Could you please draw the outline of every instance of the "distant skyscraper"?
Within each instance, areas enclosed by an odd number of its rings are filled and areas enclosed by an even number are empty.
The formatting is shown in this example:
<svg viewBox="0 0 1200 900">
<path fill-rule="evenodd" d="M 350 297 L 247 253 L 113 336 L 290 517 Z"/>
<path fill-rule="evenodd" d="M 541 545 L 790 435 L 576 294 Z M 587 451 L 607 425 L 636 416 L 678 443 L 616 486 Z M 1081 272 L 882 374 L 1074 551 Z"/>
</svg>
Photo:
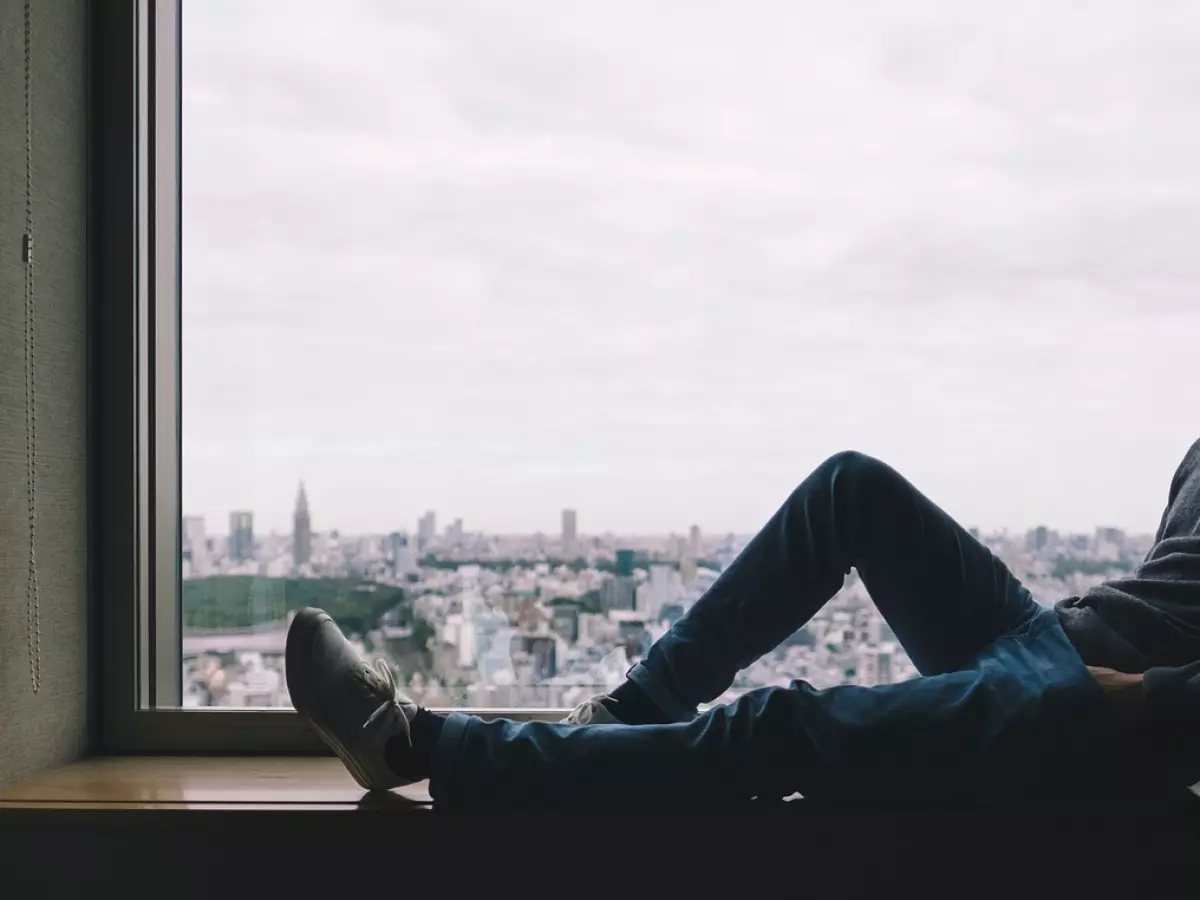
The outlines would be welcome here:
<svg viewBox="0 0 1200 900">
<path fill-rule="evenodd" d="M 1026 533 L 1026 549 L 1031 552 L 1040 552 L 1046 550 L 1050 544 L 1050 531 L 1045 525 L 1040 525 Z"/>
<path fill-rule="evenodd" d="M 182 522 L 182 549 L 184 556 L 191 564 L 191 570 L 194 575 L 204 575 L 208 573 L 208 548 L 205 530 L 205 520 L 198 516 L 184 516 Z"/>
<path fill-rule="evenodd" d="M 620 577 L 632 577 L 634 566 L 634 551 L 631 549 L 616 549 L 615 559 L 616 576 Z"/>
<path fill-rule="evenodd" d="M 427 547 L 430 543 L 438 535 L 438 515 L 432 510 L 430 510 L 416 522 L 416 541 L 421 548 Z"/>
<path fill-rule="evenodd" d="M 600 588 L 600 599 L 602 609 L 607 611 L 612 609 L 631 610 L 635 608 L 636 586 L 634 578 L 619 575 L 603 582 Z"/>
<path fill-rule="evenodd" d="M 676 572 L 673 566 L 661 564 L 651 564 L 649 571 L 649 591 L 647 592 L 648 608 L 638 612 L 645 612 L 649 619 L 656 620 L 663 606 L 677 600 Z"/>
<path fill-rule="evenodd" d="M 672 554 L 675 559 L 680 560 L 687 556 L 688 548 L 687 539 L 680 535 L 672 534 L 670 537 L 670 545 Z"/>
<path fill-rule="evenodd" d="M 569 509 L 562 510 L 562 539 L 565 545 L 573 545 L 577 538 L 577 510 Z"/>
<path fill-rule="evenodd" d="M 698 566 L 696 558 L 681 561 L 679 569 L 680 577 L 682 586 L 690 589 L 695 582 L 698 572 Z"/>
<path fill-rule="evenodd" d="M 701 528 L 697 525 L 692 525 L 689 534 L 688 555 L 693 559 L 699 558 L 701 554 L 702 542 Z"/>
<path fill-rule="evenodd" d="M 894 677 L 893 657 L 890 651 L 884 649 L 863 647 L 858 650 L 858 659 L 855 674 L 855 682 L 860 685 L 871 687 L 893 683 Z"/>
<path fill-rule="evenodd" d="M 570 603 L 558 603 L 551 608 L 551 630 L 563 637 L 569 643 L 575 643 L 579 638 L 579 622 L 580 608 L 578 604 Z"/>
<path fill-rule="evenodd" d="M 417 560 L 417 549 L 410 541 L 408 535 L 402 532 L 393 532 L 388 537 L 387 553 L 392 563 L 395 575 L 403 577 L 419 571 Z"/>
<path fill-rule="evenodd" d="M 307 498 L 303 482 L 300 482 L 293 518 L 293 557 L 295 565 L 299 566 L 307 564 L 311 558 L 311 525 Z"/>
<path fill-rule="evenodd" d="M 230 513 L 229 555 L 232 560 L 238 562 L 245 562 L 254 558 L 253 512 L 249 511 L 235 511 Z"/>
</svg>

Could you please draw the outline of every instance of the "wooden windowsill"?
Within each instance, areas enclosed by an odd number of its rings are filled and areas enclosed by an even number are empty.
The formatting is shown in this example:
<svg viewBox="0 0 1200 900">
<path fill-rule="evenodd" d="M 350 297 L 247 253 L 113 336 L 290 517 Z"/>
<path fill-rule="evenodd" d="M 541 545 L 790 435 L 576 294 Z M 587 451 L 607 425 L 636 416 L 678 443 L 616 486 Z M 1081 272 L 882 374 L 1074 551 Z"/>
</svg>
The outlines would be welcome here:
<svg viewBox="0 0 1200 900">
<path fill-rule="evenodd" d="M 351 778 L 338 759 L 331 757 L 95 757 L 52 770 L 0 791 L 0 813 L 20 809 L 182 809 L 352 811 L 386 802 L 390 808 L 424 810 L 431 804 L 426 781 L 384 795 L 368 795 Z"/>
<path fill-rule="evenodd" d="M 1200 856 L 1194 853 L 1200 825 L 1195 815 L 1130 815 L 1121 810 L 1026 809 L 1022 812 L 842 809 L 791 803 L 755 810 L 502 810 L 433 812 L 425 783 L 385 793 L 363 792 L 334 757 L 146 757 L 88 758 L 0 791 L 0 897 L 210 898 L 214 895 L 324 897 L 369 893 L 393 896 L 399 883 L 407 892 L 469 897 L 510 890 L 536 875 L 529 889 L 582 889 L 581 875 L 606 893 L 660 884 L 678 894 L 723 895 L 735 890 L 714 890 L 714 878 L 726 878 L 746 890 L 748 877 L 774 887 L 801 876 L 808 892 L 856 896 L 896 891 L 905 880 L 926 886 L 930 873 L 954 873 L 955 891 L 981 873 L 1017 872 L 1027 890 L 1027 866 L 1011 866 L 1013 840 L 1046 839 L 1054 857 L 1088 862 L 1039 870 L 1036 883 L 1041 893 L 1095 894 L 1084 886 L 1123 884 L 1122 896 L 1143 895 L 1147 870 L 1165 883 L 1200 884 Z M 1097 842 L 1121 834 L 1121 852 L 1096 854 Z M 1135 875 L 1123 882 L 1100 862 L 1124 862 Z M 634 862 L 621 869 L 623 853 Z"/>
<path fill-rule="evenodd" d="M 284 756 L 116 756 L 90 758 L 41 774 L 0 791 L 0 816 L 20 810 L 255 810 L 336 812 L 369 810 L 426 811 L 432 806 L 426 781 L 384 793 L 367 793 L 353 780 L 336 757 Z"/>
</svg>

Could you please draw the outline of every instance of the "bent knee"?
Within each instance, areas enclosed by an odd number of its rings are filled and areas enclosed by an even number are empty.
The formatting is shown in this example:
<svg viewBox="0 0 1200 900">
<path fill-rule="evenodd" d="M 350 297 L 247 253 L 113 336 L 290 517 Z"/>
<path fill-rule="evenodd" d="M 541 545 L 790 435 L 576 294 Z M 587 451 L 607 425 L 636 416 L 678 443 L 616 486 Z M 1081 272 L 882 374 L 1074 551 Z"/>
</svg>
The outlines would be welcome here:
<svg viewBox="0 0 1200 900">
<path fill-rule="evenodd" d="M 864 503 L 886 502 L 885 498 L 894 497 L 910 489 L 901 475 L 889 465 L 874 457 L 858 451 L 842 451 L 830 457 L 816 472 L 817 483 L 832 491 L 835 498 L 858 505 Z"/>
<path fill-rule="evenodd" d="M 832 455 L 793 491 L 788 500 L 789 505 L 798 502 L 808 504 L 814 496 L 828 497 L 836 502 L 871 503 L 896 494 L 897 490 L 907 489 L 905 480 L 890 466 L 876 458 L 862 452 L 847 450 Z"/>
<path fill-rule="evenodd" d="M 880 460 L 863 452 L 852 450 L 846 450 L 835 454 L 827 459 L 821 468 L 828 471 L 831 476 L 856 480 L 869 480 L 883 476 L 891 479 L 896 473 L 892 468 Z"/>
</svg>

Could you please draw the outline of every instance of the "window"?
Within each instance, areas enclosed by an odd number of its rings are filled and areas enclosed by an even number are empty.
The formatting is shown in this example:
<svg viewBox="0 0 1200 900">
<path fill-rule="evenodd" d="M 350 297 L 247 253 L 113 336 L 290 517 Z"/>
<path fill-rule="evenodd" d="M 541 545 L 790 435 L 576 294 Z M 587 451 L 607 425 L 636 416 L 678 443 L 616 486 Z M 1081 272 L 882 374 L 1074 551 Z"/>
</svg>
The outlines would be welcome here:
<svg viewBox="0 0 1200 900">
<path fill-rule="evenodd" d="M 1129 568 L 1142 552 L 1191 426 L 1156 398 L 1190 378 L 1198 273 L 1186 238 L 1200 222 L 1189 86 L 1200 73 L 1199 36 L 1183 11 L 1118 2 L 1101 9 L 990 8 L 945 2 L 892 5 L 489 2 L 409 3 L 193 0 L 142 4 L 142 326 L 140 547 L 138 703 L 162 744 L 232 746 L 231 731 L 275 747 L 301 740 L 293 716 L 234 710 L 289 706 L 280 662 L 288 612 L 300 605 L 323 605 L 430 706 L 554 713 L 614 684 L 654 637 L 687 609 L 804 474 L 831 453 L 852 446 L 887 459 L 996 549 L 1046 604 Z M 733 691 L 789 681 L 883 683 L 913 676 L 912 666 L 854 576 L 822 618 L 740 678 Z"/>
</svg>

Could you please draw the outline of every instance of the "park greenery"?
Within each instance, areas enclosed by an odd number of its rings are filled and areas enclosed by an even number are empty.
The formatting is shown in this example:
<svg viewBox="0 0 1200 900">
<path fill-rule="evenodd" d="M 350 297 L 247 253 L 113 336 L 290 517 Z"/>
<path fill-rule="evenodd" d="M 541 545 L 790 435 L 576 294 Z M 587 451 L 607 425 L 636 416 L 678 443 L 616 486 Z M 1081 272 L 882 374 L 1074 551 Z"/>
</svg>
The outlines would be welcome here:
<svg viewBox="0 0 1200 900">
<path fill-rule="evenodd" d="M 356 579 L 320 578 L 281 578 L 246 575 L 222 575 L 183 581 L 182 612 L 184 629 L 222 629 L 245 628 L 286 619 L 288 613 L 309 606 L 325 609 L 347 632 L 362 634 L 377 627 L 383 615 L 391 613 L 391 624 L 416 627 L 418 623 L 412 613 L 411 601 L 404 588 Z"/>
</svg>

